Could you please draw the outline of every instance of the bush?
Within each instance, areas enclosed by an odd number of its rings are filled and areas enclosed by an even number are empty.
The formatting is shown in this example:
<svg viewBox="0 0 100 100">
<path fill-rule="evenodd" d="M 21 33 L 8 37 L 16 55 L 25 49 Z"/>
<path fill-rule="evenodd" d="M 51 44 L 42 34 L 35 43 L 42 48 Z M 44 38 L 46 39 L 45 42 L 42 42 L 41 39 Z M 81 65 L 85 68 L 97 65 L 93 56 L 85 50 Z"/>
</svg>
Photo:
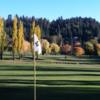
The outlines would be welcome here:
<svg viewBox="0 0 100 100">
<path fill-rule="evenodd" d="M 46 39 L 42 39 L 42 52 L 43 54 L 48 53 L 49 48 L 50 44 L 49 43 Z"/>
<path fill-rule="evenodd" d="M 24 40 L 22 49 L 21 50 L 21 54 L 24 54 L 30 52 L 31 50 L 30 42 L 29 42 L 25 40 Z"/>
<path fill-rule="evenodd" d="M 64 54 L 69 54 L 70 53 L 72 49 L 71 45 L 67 44 L 66 44 L 62 46 L 61 49 L 61 53 Z"/>
<path fill-rule="evenodd" d="M 60 48 L 57 44 L 53 43 L 50 44 L 51 53 L 54 54 L 58 54 L 60 52 Z"/>
<path fill-rule="evenodd" d="M 85 52 L 83 48 L 81 47 L 74 47 L 74 54 L 79 57 L 83 55 Z"/>
<path fill-rule="evenodd" d="M 95 50 L 94 47 L 94 45 L 89 41 L 85 43 L 85 48 L 87 53 L 89 54 L 93 54 Z"/>
<path fill-rule="evenodd" d="M 98 42 L 96 45 L 95 43 L 96 51 L 97 55 L 100 56 L 100 44 Z"/>
</svg>

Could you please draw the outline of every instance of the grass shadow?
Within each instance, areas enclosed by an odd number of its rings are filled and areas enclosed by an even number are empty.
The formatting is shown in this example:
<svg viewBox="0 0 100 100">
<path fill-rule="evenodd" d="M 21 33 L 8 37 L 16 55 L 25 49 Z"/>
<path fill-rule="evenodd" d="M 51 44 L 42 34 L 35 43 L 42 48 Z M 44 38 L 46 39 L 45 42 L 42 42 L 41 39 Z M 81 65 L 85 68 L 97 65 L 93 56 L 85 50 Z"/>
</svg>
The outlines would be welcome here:
<svg viewBox="0 0 100 100">
<path fill-rule="evenodd" d="M 34 97 L 33 93 L 34 94 L 33 88 L 31 87 L 0 87 L 0 100 L 33 100 Z"/>
</svg>

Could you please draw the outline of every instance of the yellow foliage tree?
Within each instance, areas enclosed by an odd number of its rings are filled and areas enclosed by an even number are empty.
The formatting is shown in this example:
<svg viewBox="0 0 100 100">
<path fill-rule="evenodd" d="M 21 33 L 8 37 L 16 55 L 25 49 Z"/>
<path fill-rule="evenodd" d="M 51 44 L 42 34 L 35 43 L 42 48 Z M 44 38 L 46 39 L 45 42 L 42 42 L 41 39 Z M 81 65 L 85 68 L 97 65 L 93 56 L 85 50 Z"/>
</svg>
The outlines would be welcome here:
<svg viewBox="0 0 100 100">
<path fill-rule="evenodd" d="M 34 54 L 34 47 L 33 49 L 34 45 L 33 47 L 34 43 L 34 35 L 35 33 L 40 41 L 41 37 L 41 31 L 39 25 L 35 26 L 35 21 L 33 21 L 31 25 L 30 32 L 30 43 L 31 47 L 30 45 L 31 49 L 33 59 L 36 53 L 37 59 L 38 57 L 38 53 L 36 51 Z"/>
<path fill-rule="evenodd" d="M 53 43 L 51 43 L 50 46 L 51 49 L 51 53 L 58 54 L 60 52 L 60 48 L 57 44 Z"/>
<path fill-rule="evenodd" d="M 23 47 L 21 49 L 21 54 L 26 54 L 31 51 L 30 44 L 30 42 L 26 41 L 25 39 L 23 42 Z"/>
<path fill-rule="evenodd" d="M 17 37 L 18 40 L 17 51 L 19 55 L 19 60 L 21 57 L 21 51 L 23 47 L 24 37 L 23 24 L 22 20 L 21 22 L 20 20 L 19 25 Z"/>
<path fill-rule="evenodd" d="M 34 30 L 34 32 L 37 36 L 40 41 L 41 38 L 41 30 L 39 26 L 40 25 L 37 25 Z"/>
<path fill-rule="evenodd" d="M 45 54 L 50 53 L 50 49 L 49 48 L 50 44 L 49 43 L 46 39 L 42 39 L 42 52 L 43 54 L 47 53 Z"/>
<path fill-rule="evenodd" d="M 6 40 L 6 32 L 4 30 L 4 21 L 0 16 L 0 59 L 4 58 L 3 57 L 3 53 Z"/>
<path fill-rule="evenodd" d="M 15 53 L 17 50 L 17 43 L 18 45 L 17 41 L 18 43 L 17 38 L 17 18 L 15 16 L 13 22 L 13 26 L 12 39 L 12 46 L 13 58 L 14 61 L 15 57 Z"/>
<path fill-rule="evenodd" d="M 34 57 L 34 53 L 33 49 L 34 39 L 34 33 L 35 25 L 35 21 L 33 21 L 30 29 L 30 45 L 31 49 L 33 59 Z"/>
</svg>

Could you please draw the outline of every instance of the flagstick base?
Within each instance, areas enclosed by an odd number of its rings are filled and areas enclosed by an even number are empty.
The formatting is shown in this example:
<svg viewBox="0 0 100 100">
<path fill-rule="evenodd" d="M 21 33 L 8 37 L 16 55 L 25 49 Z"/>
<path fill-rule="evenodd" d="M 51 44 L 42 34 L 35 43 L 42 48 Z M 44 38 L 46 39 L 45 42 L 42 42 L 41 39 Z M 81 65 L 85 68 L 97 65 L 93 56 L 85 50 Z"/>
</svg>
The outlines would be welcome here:
<svg viewBox="0 0 100 100">
<path fill-rule="evenodd" d="M 36 100 L 36 64 L 35 53 L 34 54 L 34 63 L 33 61 L 34 69 L 34 100 Z"/>
</svg>

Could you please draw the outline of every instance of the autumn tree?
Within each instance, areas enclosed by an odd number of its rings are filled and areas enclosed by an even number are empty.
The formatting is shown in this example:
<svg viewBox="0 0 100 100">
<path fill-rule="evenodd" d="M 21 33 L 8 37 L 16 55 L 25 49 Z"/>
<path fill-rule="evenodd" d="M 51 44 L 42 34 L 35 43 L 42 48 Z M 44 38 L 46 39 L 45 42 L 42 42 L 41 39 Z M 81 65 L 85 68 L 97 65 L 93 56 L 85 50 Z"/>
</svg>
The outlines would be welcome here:
<svg viewBox="0 0 100 100">
<path fill-rule="evenodd" d="M 99 57 L 100 55 L 100 43 L 97 43 L 96 45 L 95 43 L 96 53 Z"/>
<path fill-rule="evenodd" d="M 89 41 L 88 40 L 85 44 L 85 49 L 87 54 L 93 54 L 95 50 L 94 47 L 94 45 Z"/>
<path fill-rule="evenodd" d="M 17 38 L 18 43 L 17 48 L 17 50 L 19 57 L 20 60 L 22 54 L 21 53 L 22 47 L 23 49 L 24 36 L 23 26 L 23 22 L 21 20 L 19 23 Z"/>
<path fill-rule="evenodd" d="M 42 43 L 41 41 L 42 45 L 42 52 L 43 54 L 47 53 L 45 54 L 50 53 L 49 51 L 51 50 L 49 48 L 50 44 L 46 39 L 42 39 Z"/>
<path fill-rule="evenodd" d="M 17 18 L 15 16 L 13 22 L 13 26 L 12 39 L 12 49 L 13 57 L 13 61 L 15 58 L 15 54 L 17 50 L 17 46 L 18 42 L 17 37 Z"/>
<path fill-rule="evenodd" d="M 31 25 L 30 32 L 30 46 L 31 44 L 30 48 L 31 47 L 32 56 L 34 59 L 34 53 L 33 49 L 34 39 L 34 33 L 35 25 L 35 21 L 33 21 Z"/>
<path fill-rule="evenodd" d="M 34 32 L 37 36 L 40 41 L 41 38 L 41 30 L 39 26 L 40 25 L 37 25 L 34 30 Z"/>
<path fill-rule="evenodd" d="M 24 55 L 31 51 L 30 44 L 31 43 L 25 40 L 23 42 L 23 46 L 20 52 L 22 53 L 20 54 L 24 54 Z"/>
<path fill-rule="evenodd" d="M 4 21 L 0 16 L 0 59 L 4 58 L 3 57 L 3 53 L 6 40 L 6 32 L 4 30 Z"/>
<path fill-rule="evenodd" d="M 64 54 L 70 54 L 72 49 L 72 46 L 68 44 L 65 44 L 61 46 L 61 53 Z"/>
<path fill-rule="evenodd" d="M 74 47 L 74 53 L 77 57 L 81 57 L 85 52 L 83 48 L 79 46 L 78 47 Z"/>
<path fill-rule="evenodd" d="M 60 47 L 55 43 L 51 43 L 50 46 L 52 55 L 53 54 L 58 54 L 60 51 Z"/>
</svg>

